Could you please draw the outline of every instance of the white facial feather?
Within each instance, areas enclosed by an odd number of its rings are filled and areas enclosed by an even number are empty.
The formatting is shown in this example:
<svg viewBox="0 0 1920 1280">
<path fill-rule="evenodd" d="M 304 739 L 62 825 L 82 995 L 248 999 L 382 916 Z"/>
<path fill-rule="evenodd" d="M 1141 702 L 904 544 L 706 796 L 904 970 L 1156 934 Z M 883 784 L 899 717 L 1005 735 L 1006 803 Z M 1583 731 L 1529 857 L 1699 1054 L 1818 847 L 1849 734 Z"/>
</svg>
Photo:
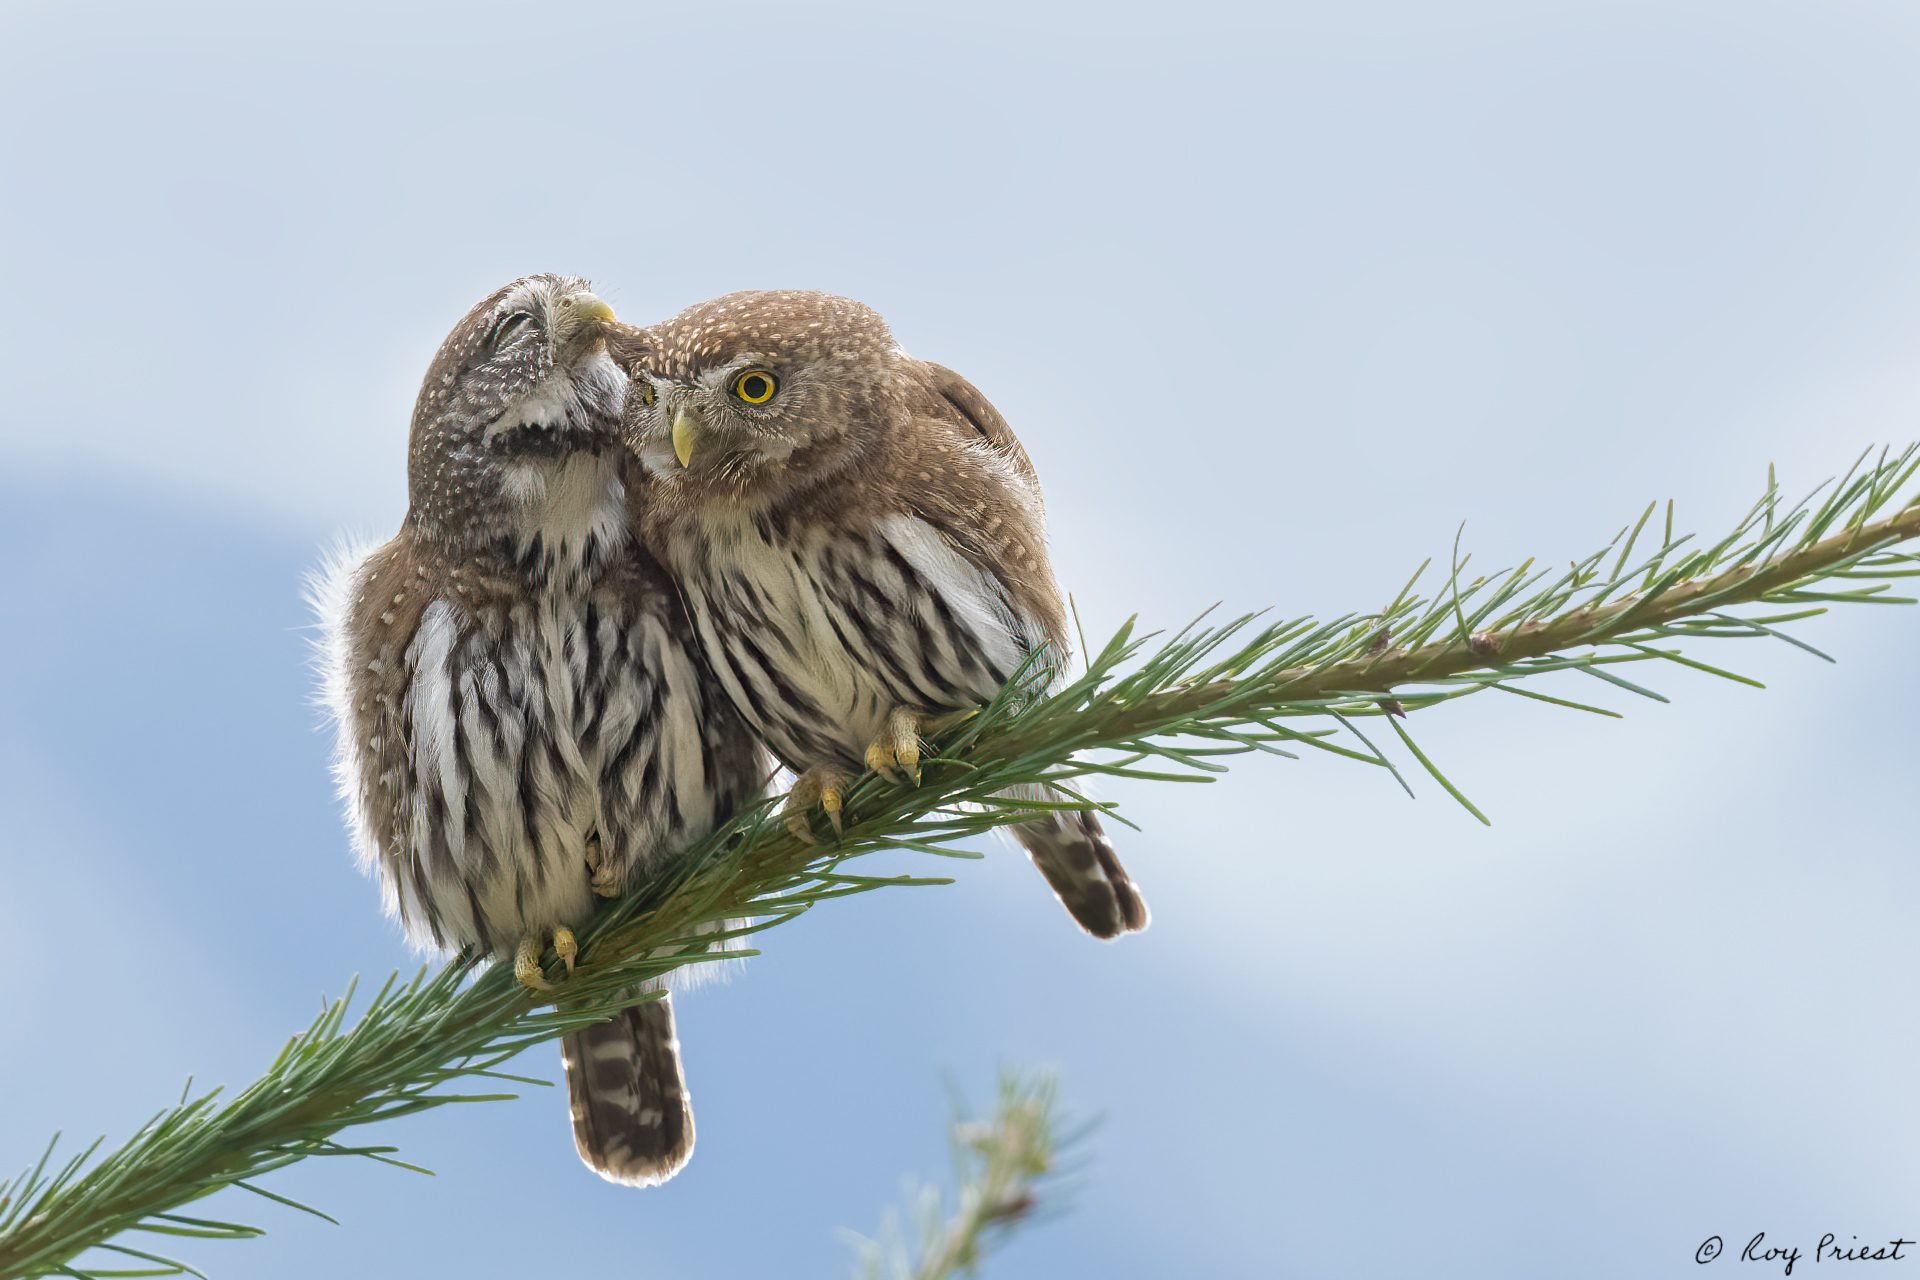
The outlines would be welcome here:
<svg viewBox="0 0 1920 1280">
<path fill-rule="evenodd" d="M 518 548 L 523 554 L 537 537 L 551 561 L 553 579 L 565 581 L 580 569 L 590 553 L 599 560 L 624 545 L 630 535 L 625 507 L 625 489 L 611 455 L 577 452 L 553 456 L 530 456 L 507 463 L 501 474 L 501 489 L 517 513 Z M 485 438 L 491 441 L 499 432 L 524 425 L 539 429 L 558 429 L 571 422 L 591 420 L 596 411 L 617 419 L 626 381 L 603 350 L 578 365 L 570 375 L 553 375 L 516 401 L 486 429 Z"/>
<path fill-rule="evenodd" d="M 499 433 L 522 426 L 551 427 L 591 418 L 595 410 L 609 414 L 617 421 L 625 397 L 626 379 L 604 349 L 577 363 L 570 371 L 555 371 L 518 397 L 483 432 L 483 440 L 490 443 Z"/>
</svg>

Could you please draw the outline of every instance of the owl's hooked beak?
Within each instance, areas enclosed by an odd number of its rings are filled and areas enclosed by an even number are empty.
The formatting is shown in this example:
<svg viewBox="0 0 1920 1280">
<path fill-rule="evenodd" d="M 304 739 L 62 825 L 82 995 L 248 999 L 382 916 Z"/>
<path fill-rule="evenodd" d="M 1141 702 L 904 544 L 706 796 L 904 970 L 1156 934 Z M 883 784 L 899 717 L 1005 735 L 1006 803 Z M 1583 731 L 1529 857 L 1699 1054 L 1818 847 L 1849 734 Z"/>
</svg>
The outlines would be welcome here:
<svg viewBox="0 0 1920 1280">
<path fill-rule="evenodd" d="M 574 299 L 575 311 L 582 321 L 605 325 L 617 319 L 613 308 L 603 300 L 590 293 L 577 295 Z"/>
<path fill-rule="evenodd" d="M 675 455 L 683 469 L 689 466 L 699 437 L 700 425 L 698 418 L 690 409 L 676 408 L 672 411 L 671 424 L 672 443 Z"/>
<path fill-rule="evenodd" d="M 559 306 L 559 315 L 554 325 L 555 345 L 564 346 L 583 333 L 598 338 L 617 319 L 612 307 L 592 293 L 583 291 L 563 297 Z"/>
</svg>

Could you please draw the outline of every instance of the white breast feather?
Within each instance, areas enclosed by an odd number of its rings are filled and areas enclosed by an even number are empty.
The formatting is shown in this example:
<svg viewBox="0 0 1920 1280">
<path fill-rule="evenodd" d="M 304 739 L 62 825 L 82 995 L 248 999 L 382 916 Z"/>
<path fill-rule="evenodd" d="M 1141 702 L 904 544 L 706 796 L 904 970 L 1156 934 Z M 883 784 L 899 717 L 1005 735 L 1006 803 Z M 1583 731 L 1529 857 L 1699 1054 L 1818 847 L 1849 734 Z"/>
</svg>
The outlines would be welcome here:
<svg viewBox="0 0 1920 1280">
<path fill-rule="evenodd" d="M 465 821 L 464 807 L 455 801 L 464 794 L 455 753 L 455 724 L 450 659 L 458 627 L 450 604 L 437 600 L 425 610 L 404 658 L 413 673 L 407 696 L 413 732 L 413 758 L 417 789 L 421 794 L 434 789 L 448 798 L 446 844 L 456 864 L 464 854 Z M 429 814 L 427 806 L 415 806 L 408 838 L 413 851 L 430 848 Z"/>
<path fill-rule="evenodd" d="M 791 628 L 786 633 L 799 652 L 796 664 L 780 673 L 827 715 L 843 720 L 858 712 L 864 683 L 856 667 L 848 662 L 828 621 L 816 585 L 792 549 L 770 545 L 747 520 L 713 529 L 714 568 L 751 582 L 767 600 L 769 611 Z M 741 705 L 751 705 L 755 700 L 749 691 L 729 688 Z"/>
<path fill-rule="evenodd" d="M 698 674 L 687 648 L 670 641 L 657 619 L 649 615 L 645 621 L 646 645 L 642 652 L 647 653 L 653 673 L 663 686 L 660 702 L 665 720 L 658 728 L 662 757 L 676 767 L 667 783 L 676 793 L 688 819 L 703 823 L 711 819 L 697 816 L 693 806 L 709 799 L 704 775 L 701 728 L 696 710 Z"/>
</svg>

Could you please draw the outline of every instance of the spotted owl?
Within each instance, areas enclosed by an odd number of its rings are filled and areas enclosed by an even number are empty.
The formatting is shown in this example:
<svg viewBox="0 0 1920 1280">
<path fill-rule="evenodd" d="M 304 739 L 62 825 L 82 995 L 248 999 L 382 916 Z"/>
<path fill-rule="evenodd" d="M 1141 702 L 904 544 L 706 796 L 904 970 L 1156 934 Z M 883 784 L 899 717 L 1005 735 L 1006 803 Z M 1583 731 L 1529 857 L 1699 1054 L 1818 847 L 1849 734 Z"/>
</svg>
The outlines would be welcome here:
<svg viewBox="0 0 1920 1280">
<path fill-rule="evenodd" d="M 362 860 L 376 871 L 388 906 L 418 945 L 512 954 L 521 981 L 549 989 L 539 961 L 549 938 L 569 970 L 597 898 L 616 896 L 661 874 L 761 789 L 765 769 L 726 693 L 705 674 L 674 586 L 633 536 L 632 460 L 618 437 L 626 379 L 606 353 L 612 311 L 577 278 L 537 274 L 495 291 L 460 320 L 435 357 L 414 406 L 409 457 L 409 509 L 399 534 L 369 555 L 337 564 L 321 587 L 328 700 L 337 725 L 336 772 Z M 607 1179 L 644 1186 L 669 1178 L 688 1158 L 695 1138 L 669 1001 L 664 996 L 562 1041 L 579 1154 Z"/>
<path fill-rule="evenodd" d="M 800 775 L 788 801 L 788 825 L 808 837 L 817 811 L 838 828 L 844 787 L 855 769 L 917 778 L 922 723 L 991 700 L 1034 656 L 1063 673 L 1068 644 L 1065 609 L 1045 549 L 1043 501 L 1035 469 L 1005 420 L 964 377 L 902 352 L 879 314 L 854 301 L 813 292 L 748 292 L 704 302 L 650 329 L 619 329 L 611 344 L 632 377 L 623 421 L 626 440 L 646 471 L 649 494 L 639 517 L 644 538 L 681 585 L 705 660 L 740 712 L 783 763 Z M 1093 812 L 1062 809 L 1014 827 L 1014 834 L 1077 923 L 1099 938 L 1145 928 L 1148 912 Z"/>
</svg>

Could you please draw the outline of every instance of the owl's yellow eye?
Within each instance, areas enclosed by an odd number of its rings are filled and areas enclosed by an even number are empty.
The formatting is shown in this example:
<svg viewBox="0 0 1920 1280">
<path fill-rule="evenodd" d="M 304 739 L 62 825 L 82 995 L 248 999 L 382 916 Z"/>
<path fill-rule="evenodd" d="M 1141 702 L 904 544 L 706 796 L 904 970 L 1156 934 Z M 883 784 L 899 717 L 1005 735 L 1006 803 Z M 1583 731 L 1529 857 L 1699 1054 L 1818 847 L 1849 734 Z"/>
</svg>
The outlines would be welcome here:
<svg viewBox="0 0 1920 1280">
<path fill-rule="evenodd" d="M 751 405 L 764 405 L 773 399 L 778 389 L 778 381 L 772 373 L 764 370 L 750 370 L 739 375 L 733 383 L 733 393 L 742 401 Z"/>
<path fill-rule="evenodd" d="M 651 407 L 655 402 L 656 396 L 655 389 L 650 379 L 641 371 L 640 366 L 636 365 L 630 370 L 631 384 L 631 394 L 637 395 L 644 407 Z"/>
</svg>

